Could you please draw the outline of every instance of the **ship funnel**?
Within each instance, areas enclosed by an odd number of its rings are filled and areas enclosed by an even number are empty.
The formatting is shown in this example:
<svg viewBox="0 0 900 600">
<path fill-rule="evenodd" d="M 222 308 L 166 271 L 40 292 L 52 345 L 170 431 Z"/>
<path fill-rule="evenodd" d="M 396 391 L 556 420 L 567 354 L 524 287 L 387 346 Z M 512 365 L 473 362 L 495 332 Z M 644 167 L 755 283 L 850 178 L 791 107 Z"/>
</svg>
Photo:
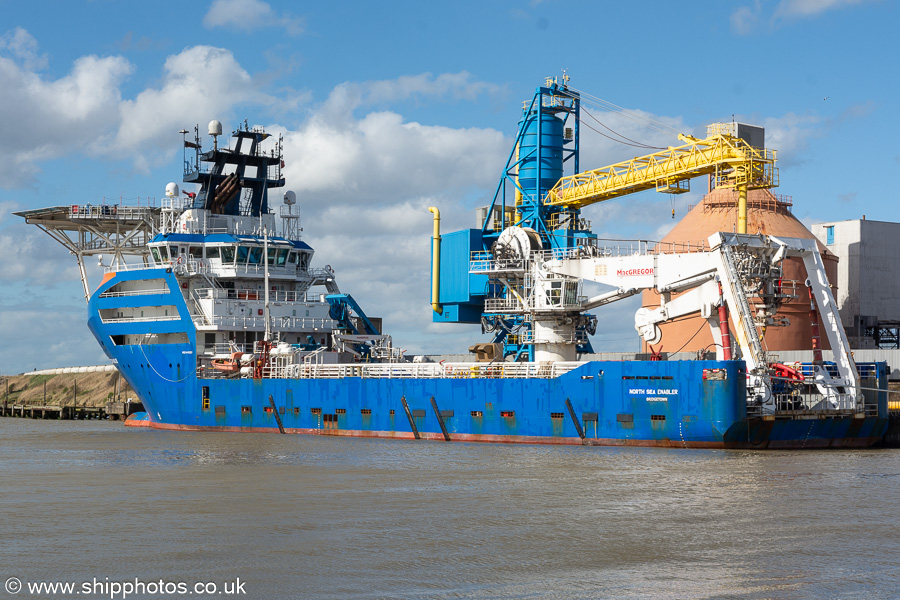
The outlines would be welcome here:
<svg viewBox="0 0 900 600">
<path fill-rule="evenodd" d="M 177 198 L 179 195 L 179 188 L 177 184 L 173 182 L 171 182 L 166 185 L 166 198 Z"/>
</svg>

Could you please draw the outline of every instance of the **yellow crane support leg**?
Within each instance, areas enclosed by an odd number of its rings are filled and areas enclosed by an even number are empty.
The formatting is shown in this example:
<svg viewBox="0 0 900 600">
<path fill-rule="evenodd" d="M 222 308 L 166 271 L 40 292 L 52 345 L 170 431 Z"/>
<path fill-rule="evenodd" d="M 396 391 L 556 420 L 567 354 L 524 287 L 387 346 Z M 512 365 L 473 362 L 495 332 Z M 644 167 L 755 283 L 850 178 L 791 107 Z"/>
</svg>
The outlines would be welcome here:
<svg viewBox="0 0 900 600">
<path fill-rule="evenodd" d="M 440 280 L 440 244 L 441 240 L 440 231 L 440 213 L 438 207 L 429 207 L 429 211 L 434 214 L 433 221 L 433 227 L 432 250 L 433 254 L 432 275 L 432 308 L 435 313 L 442 314 L 443 309 L 439 302 Z"/>
<path fill-rule="evenodd" d="M 737 233 L 742 234 L 747 234 L 747 189 L 746 185 L 741 185 L 738 190 L 739 194 L 738 205 L 738 214 Z"/>
</svg>

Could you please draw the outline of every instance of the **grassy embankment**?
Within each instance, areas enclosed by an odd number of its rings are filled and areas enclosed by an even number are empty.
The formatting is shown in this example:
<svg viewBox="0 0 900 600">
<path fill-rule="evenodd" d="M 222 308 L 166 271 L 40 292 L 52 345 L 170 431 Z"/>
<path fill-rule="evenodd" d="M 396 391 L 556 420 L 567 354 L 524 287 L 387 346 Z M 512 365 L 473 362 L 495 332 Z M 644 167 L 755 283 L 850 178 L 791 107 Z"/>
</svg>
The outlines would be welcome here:
<svg viewBox="0 0 900 600">
<path fill-rule="evenodd" d="M 77 406 L 90 407 L 105 407 L 107 401 L 115 399 L 117 380 L 119 399 L 123 402 L 130 398 L 137 402 L 137 397 L 125 380 L 115 371 L 90 373 L 47 375 L 0 375 L 0 403 L 7 399 L 7 379 L 9 393 L 8 402 L 9 406 L 22 404 L 29 405 L 72 406 L 76 399 L 76 382 L 77 384 Z M 45 381 L 46 383 L 46 401 L 45 398 Z"/>
</svg>

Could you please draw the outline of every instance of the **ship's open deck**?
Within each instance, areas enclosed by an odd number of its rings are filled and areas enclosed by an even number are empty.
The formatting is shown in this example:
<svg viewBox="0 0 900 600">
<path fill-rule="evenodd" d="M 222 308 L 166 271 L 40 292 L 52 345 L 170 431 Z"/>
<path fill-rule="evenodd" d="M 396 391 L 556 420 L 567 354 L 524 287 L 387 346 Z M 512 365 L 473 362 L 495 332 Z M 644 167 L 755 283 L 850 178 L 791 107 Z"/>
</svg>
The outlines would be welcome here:
<svg viewBox="0 0 900 600">
<path fill-rule="evenodd" d="M 576 361 L 569 362 L 537 363 L 424 363 L 320 364 L 313 363 L 269 366 L 263 369 L 263 377 L 281 379 L 289 378 L 312 379 L 371 378 L 488 378 L 556 378 L 587 363 Z M 212 372 L 208 370 L 201 374 L 201 378 L 218 378 L 222 376 L 219 372 Z"/>
</svg>

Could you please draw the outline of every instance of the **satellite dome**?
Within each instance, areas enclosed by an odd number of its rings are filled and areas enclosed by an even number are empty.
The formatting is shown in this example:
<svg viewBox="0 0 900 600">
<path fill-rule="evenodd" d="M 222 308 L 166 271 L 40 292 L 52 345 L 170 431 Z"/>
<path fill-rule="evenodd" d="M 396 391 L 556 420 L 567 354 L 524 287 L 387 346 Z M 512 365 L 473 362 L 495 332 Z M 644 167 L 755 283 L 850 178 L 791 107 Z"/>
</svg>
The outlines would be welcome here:
<svg viewBox="0 0 900 600">
<path fill-rule="evenodd" d="M 209 135 L 214 136 L 221 135 L 223 131 L 221 122 L 217 120 L 211 120 L 208 126 L 208 131 Z"/>
<path fill-rule="evenodd" d="M 285 205 L 294 205 L 296 202 L 296 195 L 294 191 L 289 190 L 284 193 L 283 201 Z"/>
<path fill-rule="evenodd" d="M 171 198 L 177 198 L 180 192 L 177 183 L 171 182 L 166 185 L 166 197 Z"/>
</svg>

